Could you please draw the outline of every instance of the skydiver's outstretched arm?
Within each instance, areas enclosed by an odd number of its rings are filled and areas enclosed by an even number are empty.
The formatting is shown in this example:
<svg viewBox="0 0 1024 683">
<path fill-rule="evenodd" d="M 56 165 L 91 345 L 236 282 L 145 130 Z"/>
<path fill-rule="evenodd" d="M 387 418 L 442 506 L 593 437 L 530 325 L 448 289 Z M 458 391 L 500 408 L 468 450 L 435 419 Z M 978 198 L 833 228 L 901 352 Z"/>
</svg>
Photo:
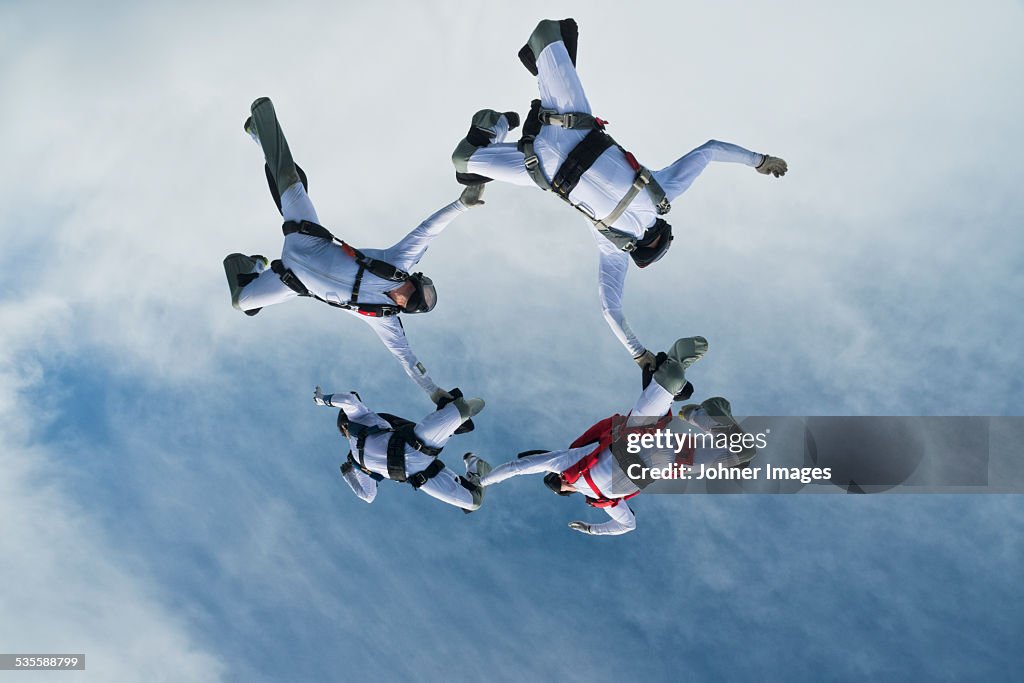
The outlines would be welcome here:
<svg viewBox="0 0 1024 683">
<path fill-rule="evenodd" d="M 785 162 L 780 159 L 751 151 L 734 144 L 713 140 L 709 141 L 689 152 L 670 165 L 653 173 L 654 177 L 666 193 L 666 197 L 671 203 L 686 191 L 695 180 L 711 162 L 740 163 L 765 172 L 765 163 L 781 162 L 779 175 L 784 175 L 786 171 Z"/>
<path fill-rule="evenodd" d="M 612 507 L 603 508 L 611 518 L 608 522 L 593 524 L 580 521 L 571 522 L 569 526 L 574 530 L 591 535 L 621 535 L 634 530 L 636 526 L 635 515 L 624 500 Z"/>
<path fill-rule="evenodd" d="M 516 459 L 508 462 L 495 468 L 481 479 L 481 483 L 485 486 L 501 482 L 515 476 L 545 472 L 561 472 L 573 465 L 595 448 L 591 445 L 578 448 L 547 452 Z"/>
<path fill-rule="evenodd" d="M 424 365 L 418 361 L 410 346 L 398 316 L 380 317 L 360 317 L 367 322 L 388 349 L 400 363 L 407 374 L 433 400 L 434 393 L 442 391 L 429 375 Z"/>
<path fill-rule="evenodd" d="M 382 259 L 407 272 L 420 261 L 431 243 L 453 220 L 470 209 L 460 200 L 456 200 L 433 213 L 398 242 L 384 251 Z"/>
<path fill-rule="evenodd" d="M 591 225 L 591 229 L 596 241 L 599 252 L 598 290 L 604 318 L 615 335 L 634 359 L 643 355 L 646 349 L 633 332 L 626 319 L 622 309 L 622 303 L 625 281 L 630 261 L 628 254 L 618 249 Z"/>
</svg>

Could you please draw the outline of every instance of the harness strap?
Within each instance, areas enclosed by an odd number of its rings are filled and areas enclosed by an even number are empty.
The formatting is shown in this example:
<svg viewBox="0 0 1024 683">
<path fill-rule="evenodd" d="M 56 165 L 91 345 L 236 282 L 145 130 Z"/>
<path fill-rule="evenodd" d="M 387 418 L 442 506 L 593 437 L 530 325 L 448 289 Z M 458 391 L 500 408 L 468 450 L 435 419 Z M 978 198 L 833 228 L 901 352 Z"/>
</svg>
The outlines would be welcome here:
<svg viewBox="0 0 1024 683">
<path fill-rule="evenodd" d="M 337 238 L 324 227 L 308 221 L 296 222 L 287 220 L 282 228 L 285 235 L 296 233 L 304 234 L 330 240 L 338 244 L 346 254 L 355 260 L 359 265 L 350 300 L 346 302 L 327 300 L 309 291 L 291 269 L 285 267 L 280 258 L 271 262 L 271 270 L 278 275 L 282 282 L 300 296 L 313 298 L 334 307 L 352 311 L 368 317 L 387 317 L 397 315 L 403 311 L 400 306 L 389 304 L 358 304 L 358 294 L 364 273 L 367 270 L 373 274 L 390 281 L 401 282 L 408 279 L 409 274 L 386 262 L 366 257 L 362 252 Z"/>
<path fill-rule="evenodd" d="M 560 112 L 541 108 L 539 100 L 534 100 L 518 146 L 524 155 L 524 165 L 529 176 L 542 190 L 553 191 L 588 218 L 599 232 L 619 249 L 628 253 L 637 249 L 637 237 L 610 227 L 628 208 L 639 192 L 647 190 L 659 216 L 670 212 L 671 206 L 663 189 L 653 176 L 651 171 L 639 164 L 634 155 L 626 150 L 604 131 L 605 121 L 585 112 Z M 631 187 L 610 214 L 600 219 L 589 213 L 581 206 L 570 201 L 569 196 L 584 175 L 604 152 L 612 146 L 618 147 L 637 174 Z M 557 125 L 564 129 L 591 130 L 570 152 L 550 182 L 545 177 L 533 144 L 543 125 Z"/>
<path fill-rule="evenodd" d="M 413 486 L 413 488 L 417 490 L 422 487 L 425 483 L 439 474 L 445 468 L 445 464 L 441 460 L 435 459 L 422 471 L 413 475 L 408 479 L 408 483 Z"/>
<path fill-rule="evenodd" d="M 351 450 L 347 457 L 347 461 L 342 466 L 342 471 L 343 473 L 353 468 L 360 470 L 360 471 L 373 479 L 374 481 L 379 482 L 383 480 L 383 476 L 367 468 L 355 459 Z"/>
<path fill-rule="evenodd" d="M 387 445 L 387 458 L 388 478 L 400 482 L 405 482 L 408 478 L 406 469 L 405 450 L 407 446 L 420 453 L 435 458 L 442 452 L 443 448 L 429 446 L 415 435 L 413 423 L 407 423 L 393 429 Z M 413 485 L 418 489 L 428 479 L 436 476 L 436 472 L 423 480 L 419 485 Z M 442 462 L 440 467 L 442 470 L 444 466 Z"/>
<path fill-rule="evenodd" d="M 582 112 L 572 112 L 560 113 L 556 110 L 551 110 L 540 108 L 538 117 L 542 125 L 556 125 L 564 129 L 582 130 L 599 129 L 603 129 L 606 122 L 588 113 Z"/>
</svg>

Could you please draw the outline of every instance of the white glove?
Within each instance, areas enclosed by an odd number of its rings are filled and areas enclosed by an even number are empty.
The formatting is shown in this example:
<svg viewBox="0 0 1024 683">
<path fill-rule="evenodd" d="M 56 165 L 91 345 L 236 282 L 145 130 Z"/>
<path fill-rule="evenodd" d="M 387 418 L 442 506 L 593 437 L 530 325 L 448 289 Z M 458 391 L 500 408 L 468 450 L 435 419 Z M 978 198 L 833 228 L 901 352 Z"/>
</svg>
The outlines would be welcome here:
<svg viewBox="0 0 1024 683">
<path fill-rule="evenodd" d="M 656 355 L 646 349 L 643 353 L 638 356 L 634 357 L 634 360 L 642 370 L 648 370 L 652 371 L 655 369 L 656 361 Z"/>
<path fill-rule="evenodd" d="M 485 188 L 485 184 L 469 185 L 461 192 L 460 199 L 463 204 L 470 208 L 483 205 L 487 203 L 481 199 Z"/>
<path fill-rule="evenodd" d="M 568 524 L 569 528 L 582 533 L 589 534 L 591 529 L 590 525 L 584 522 L 580 521 L 573 521 Z"/>
<path fill-rule="evenodd" d="M 314 389 L 313 399 L 315 404 L 321 406 L 331 406 L 331 404 L 325 399 L 320 386 L 318 385 Z"/>
<path fill-rule="evenodd" d="M 777 178 L 785 175 L 788 169 L 788 165 L 783 159 L 765 154 L 761 163 L 755 168 L 759 173 L 767 175 L 772 175 Z"/>
</svg>

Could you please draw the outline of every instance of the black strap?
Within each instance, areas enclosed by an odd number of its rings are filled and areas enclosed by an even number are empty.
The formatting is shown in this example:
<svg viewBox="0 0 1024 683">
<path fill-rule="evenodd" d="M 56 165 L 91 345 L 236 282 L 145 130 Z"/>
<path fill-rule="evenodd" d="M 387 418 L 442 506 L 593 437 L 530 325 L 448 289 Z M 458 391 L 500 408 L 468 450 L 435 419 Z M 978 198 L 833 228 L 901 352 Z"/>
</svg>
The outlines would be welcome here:
<svg viewBox="0 0 1024 683">
<path fill-rule="evenodd" d="M 605 151 L 616 143 L 608 134 L 597 128 L 593 128 L 569 153 L 566 159 L 560 167 L 551 182 L 552 189 L 560 196 L 567 201 L 569 195 L 576 186 L 582 177 Z"/>
<path fill-rule="evenodd" d="M 360 433 L 357 438 L 357 444 L 356 451 L 358 455 L 358 463 L 360 467 L 365 468 L 365 459 L 364 450 L 366 441 L 370 431 L 366 430 Z"/>
<path fill-rule="evenodd" d="M 445 468 L 445 464 L 441 460 L 435 459 L 423 470 L 409 477 L 408 482 L 413 488 L 418 490 L 428 481 L 436 476 Z"/>
<path fill-rule="evenodd" d="M 354 459 L 352 451 L 348 453 L 347 461 L 340 467 L 343 474 L 352 468 L 357 469 L 373 479 L 374 481 L 379 482 L 383 480 L 383 476 L 366 468 L 364 465 Z"/>
<path fill-rule="evenodd" d="M 429 446 L 415 435 L 415 424 L 404 420 L 402 424 L 394 428 L 387 444 L 387 458 L 388 478 L 400 482 L 405 482 L 408 478 L 405 459 L 405 450 L 407 446 L 427 456 L 436 458 L 442 452 L 443 448 Z"/>
<path fill-rule="evenodd" d="M 359 291 L 361 286 L 363 275 L 366 270 L 364 265 L 360 264 L 352 289 L 350 301 L 349 304 L 357 304 Z"/>
<path fill-rule="evenodd" d="M 393 431 L 387 445 L 387 464 L 388 478 L 394 481 L 401 482 L 405 482 L 407 478 L 405 464 L 405 438 L 397 431 Z"/>
<path fill-rule="evenodd" d="M 392 304 L 380 304 L 356 303 L 360 279 L 357 275 L 356 284 L 353 289 L 353 298 L 348 302 L 341 302 L 324 299 L 310 292 L 292 270 L 285 267 L 282 261 L 278 259 L 271 262 L 271 270 L 278 275 L 282 282 L 300 296 L 313 298 L 334 307 L 357 312 L 368 317 L 383 317 L 396 316 L 402 312 L 402 307 Z"/>
<path fill-rule="evenodd" d="M 299 222 L 293 221 L 285 221 L 282 226 L 282 230 L 285 236 L 295 233 L 299 233 L 332 241 L 340 241 L 325 227 L 310 221 L 303 221 Z"/>
</svg>

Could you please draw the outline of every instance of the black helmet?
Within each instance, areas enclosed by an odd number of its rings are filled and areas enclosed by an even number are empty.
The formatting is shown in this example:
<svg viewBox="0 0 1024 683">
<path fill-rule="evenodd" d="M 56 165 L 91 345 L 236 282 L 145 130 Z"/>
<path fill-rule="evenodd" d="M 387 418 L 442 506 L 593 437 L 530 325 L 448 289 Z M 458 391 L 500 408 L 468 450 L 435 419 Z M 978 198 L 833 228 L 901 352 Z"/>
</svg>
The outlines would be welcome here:
<svg viewBox="0 0 1024 683">
<path fill-rule="evenodd" d="M 560 474 L 556 472 L 549 472 L 543 479 L 545 485 L 554 492 L 561 496 L 570 496 L 573 491 L 565 491 L 561 490 L 562 483 L 562 479 Z"/>
<path fill-rule="evenodd" d="M 413 293 L 409 296 L 406 304 L 402 309 L 404 313 L 412 314 L 417 313 L 429 312 L 435 307 L 437 300 L 437 295 L 436 290 L 431 279 L 420 273 L 414 273 L 409 276 L 409 281 L 414 285 L 415 289 Z"/>
<path fill-rule="evenodd" d="M 636 242 L 636 248 L 628 254 L 641 269 L 648 266 L 662 258 L 669 248 L 673 238 L 670 224 L 659 217 L 653 226 L 647 229 L 643 237 Z M 656 242 L 654 246 L 650 245 Z"/>
</svg>

